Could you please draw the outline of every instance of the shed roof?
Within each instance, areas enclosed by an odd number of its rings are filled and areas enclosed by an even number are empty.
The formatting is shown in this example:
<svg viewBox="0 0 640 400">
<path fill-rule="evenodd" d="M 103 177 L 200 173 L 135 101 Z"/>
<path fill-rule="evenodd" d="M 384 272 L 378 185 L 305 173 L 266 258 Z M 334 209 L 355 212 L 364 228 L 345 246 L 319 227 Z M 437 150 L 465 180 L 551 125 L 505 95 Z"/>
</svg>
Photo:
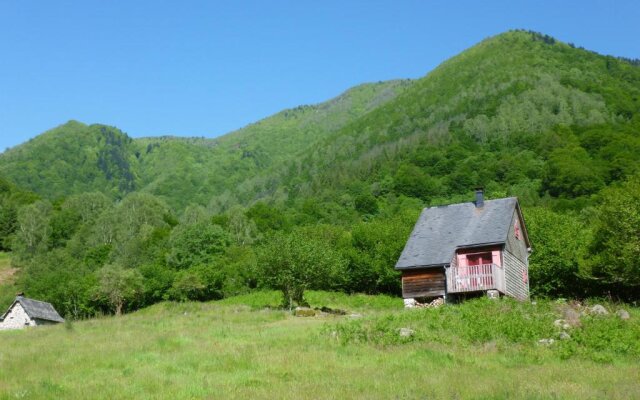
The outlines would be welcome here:
<svg viewBox="0 0 640 400">
<path fill-rule="evenodd" d="M 17 302 L 22 306 L 28 316 L 33 319 L 38 319 L 56 322 L 64 322 L 64 320 L 58 313 L 50 303 L 26 298 L 21 296 L 18 296 L 6 312 L 0 319 L 3 320 L 10 310 L 11 310 Z"/>
<path fill-rule="evenodd" d="M 518 203 L 515 197 L 484 201 L 484 206 L 479 208 L 472 202 L 426 208 L 422 212 L 395 267 L 397 269 L 407 269 L 421 267 L 446 265 L 450 263 L 457 248 L 506 243 L 507 237 L 514 212 Z"/>
</svg>

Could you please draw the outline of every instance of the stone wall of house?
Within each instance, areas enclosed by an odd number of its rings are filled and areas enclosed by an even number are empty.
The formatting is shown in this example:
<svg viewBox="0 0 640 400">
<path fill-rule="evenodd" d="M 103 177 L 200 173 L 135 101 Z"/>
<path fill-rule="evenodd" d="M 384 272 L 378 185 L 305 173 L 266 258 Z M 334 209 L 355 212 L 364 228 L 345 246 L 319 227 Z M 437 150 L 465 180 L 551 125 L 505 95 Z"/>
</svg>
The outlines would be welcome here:
<svg viewBox="0 0 640 400">
<path fill-rule="evenodd" d="M 0 322 L 0 330 L 15 329 L 21 329 L 27 326 L 35 326 L 36 322 L 31 319 L 20 304 L 16 302 L 11 309 L 4 319 L 4 320 Z"/>
</svg>

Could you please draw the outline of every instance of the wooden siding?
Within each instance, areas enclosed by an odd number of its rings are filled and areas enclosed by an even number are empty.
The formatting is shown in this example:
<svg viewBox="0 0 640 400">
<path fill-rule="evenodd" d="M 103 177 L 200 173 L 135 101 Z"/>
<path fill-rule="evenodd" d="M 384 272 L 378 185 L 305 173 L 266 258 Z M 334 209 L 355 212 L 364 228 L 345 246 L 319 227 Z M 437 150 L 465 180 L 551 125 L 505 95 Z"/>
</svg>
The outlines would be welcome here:
<svg viewBox="0 0 640 400">
<path fill-rule="evenodd" d="M 504 251 L 503 255 L 505 275 L 505 293 L 508 295 L 520 300 L 527 300 L 529 297 L 528 270 L 527 265 L 510 252 L 508 251 Z"/>
<path fill-rule="evenodd" d="M 445 295 L 445 273 L 443 268 L 432 268 L 430 269 L 425 269 L 409 271 L 403 271 L 402 278 L 402 286 L 403 298 L 433 297 Z"/>
<path fill-rule="evenodd" d="M 522 262 L 527 264 L 528 255 L 528 251 L 526 243 L 524 239 L 524 226 L 522 222 L 519 218 L 517 210 L 515 210 L 512 217 L 511 224 L 509 230 L 505 247 L 507 251 L 508 251 Z M 520 239 L 517 239 L 515 235 L 515 231 L 514 227 L 517 220 L 520 227 Z"/>
</svg>

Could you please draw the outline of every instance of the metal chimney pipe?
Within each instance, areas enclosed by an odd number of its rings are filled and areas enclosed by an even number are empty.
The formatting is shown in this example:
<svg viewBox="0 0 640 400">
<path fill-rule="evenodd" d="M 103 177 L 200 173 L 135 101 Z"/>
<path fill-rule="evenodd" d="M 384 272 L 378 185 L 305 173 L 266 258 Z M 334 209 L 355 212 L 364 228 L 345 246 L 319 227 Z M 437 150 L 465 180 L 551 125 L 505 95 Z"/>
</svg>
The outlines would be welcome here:
<svg viewBox="0 0 640 400">
<path fill-rule="evenodd" d="M 482 208 L 484 205 L 484 189 L 480 187 L 481 188 L 476 188 L 476 199 L 475 204 L 476 208 Z"/>
</svg>

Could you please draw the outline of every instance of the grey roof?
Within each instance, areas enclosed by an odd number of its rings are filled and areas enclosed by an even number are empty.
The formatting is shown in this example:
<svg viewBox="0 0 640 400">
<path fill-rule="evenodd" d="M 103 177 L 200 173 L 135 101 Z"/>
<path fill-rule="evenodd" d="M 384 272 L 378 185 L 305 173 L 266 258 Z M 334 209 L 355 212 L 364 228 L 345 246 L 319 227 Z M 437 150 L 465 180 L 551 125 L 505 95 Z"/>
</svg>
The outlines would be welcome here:
<svg viewBox="0 0 640 400">
<path fill-rule="evenodd" d="M 395 267 L 397 269 L 407 269 L 426 266 L 446 265 L 450 263 L 455 253 L 456 248 L 502 243 L 506 242 L 513 214 L 517 204 L 517 197 L 492 200 L 485 200 L 483 208 L 477 208 L 473 202 L 426 208 L 422 212 L 415 226 Z"/>
<path fill-rule="evenodd" d="M 50 303 L 40 301 L 26 298 L 19 295 L 9 309 L 10 311 L 16 303 L 20 303 L 20 304 L 31 319 L 38 319 L 56 322 L 64 322 L 64 320 L 58 313 Z M 2 321 L 8 312 L 8 310 L 0 319 Z"/>
</svg>

